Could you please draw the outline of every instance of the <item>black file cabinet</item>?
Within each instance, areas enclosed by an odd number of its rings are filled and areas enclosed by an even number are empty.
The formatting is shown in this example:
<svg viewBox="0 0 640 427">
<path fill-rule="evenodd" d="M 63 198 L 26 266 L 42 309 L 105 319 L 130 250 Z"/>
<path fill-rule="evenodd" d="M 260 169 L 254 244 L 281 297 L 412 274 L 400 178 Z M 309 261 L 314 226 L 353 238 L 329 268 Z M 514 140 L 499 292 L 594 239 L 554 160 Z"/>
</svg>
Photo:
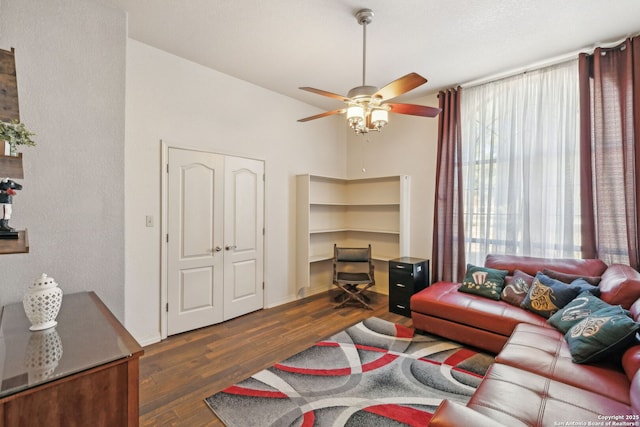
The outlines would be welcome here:
<svg viewBox="0 0 640 427">
<path fill-rule="evenodd" d="M 389 311 L 395 313 L 408 317 L 410 317 L 410 299 L 412 295 L 428 286 L 429 276 L 429 261 L 424 259 L 409 257 L 402 257 L 389 261 Z"/>
</svg>

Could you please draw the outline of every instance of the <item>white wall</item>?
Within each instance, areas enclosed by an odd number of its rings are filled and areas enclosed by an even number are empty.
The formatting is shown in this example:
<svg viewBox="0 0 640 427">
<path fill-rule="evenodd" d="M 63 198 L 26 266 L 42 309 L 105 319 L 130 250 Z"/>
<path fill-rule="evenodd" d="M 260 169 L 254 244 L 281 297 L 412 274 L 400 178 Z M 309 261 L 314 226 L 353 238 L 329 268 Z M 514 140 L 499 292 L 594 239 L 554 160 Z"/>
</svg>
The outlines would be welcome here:
<svg viewBox="0 0 640 427">
<path fill-rule="evenodd" d="M 364 136 L 349 132 L 348 141 L 348 159 L 347 176 L 353 178 L 407 174 L 411 177 L 410 220 L 411 239 L 410 246 L 410 256 L 431 259 L 433 232 L 433 208 L 435 193 L 435 183 L 438 127 L 438 118 L 426 118 L 404 115 L 390 114 L 389 123 L 380 133 L 374 132 Z M 411 100 L 410 103 L 438 107 L 438 97 L 434 94 L 430 96 Z"/>
<path fill-rule="evenodd" d="M 126 38 L 126 17 L 121 13 L 92 2 L 72 0 L 2 0 L 0 7 L 0 48 L 16 47 L 21 119 L 37 133 L 38 147 L 25 150 L 25 188 L 15 199 L 12 226 L 29 228 L 31 254 L 0 256 L 0 305 L 22 300 L 24 287 L 44 271 L 55 277 L 66 293 L 94 289 L 143 345 L 160 339 L 160 195 L 161 139 L 170 144 L 265 160 L 266 170 L 266 249 L 265 254 L 266 306 L 273 306 L 295 299 L 295 175 L 303 173 L 351 177 L 408 174 L 412 176 L 411 255 L 430 258 L 435 146 L 437 120 L 392 115 L 391 125 L 379 135 L 373 135 L 364 152 L 365 172 L 361 172 L 363 158 L 362 140 L 348 132 L 341 116 L 304 123 L 295 120 L 319 112 L 315 108 Z M 145 227 L 145 216 L 154 216 L 154 227 Z M 435 105 L 435 96 L 423 103 Z"/>
<path fill-rule="evenodd" d="M 120 320 L 124 314 L 124 197 L 124 125 L 126 18 L 124 14 L 93 2 L 70 0 L 3 0 L 0 4 L 0 47 L 6 49 L 15 48 L 21 120 L 35 133 L 38 146 L 24 148 L 25 178 L 19 181 L 25 188 L 15 196 L 11 225 L 18 229 L 28 228 L 31 253 L 0 256 L 0 305 L 21 301 L 25 286 L 44 272 L 54 277 L 65 293 L 94 289 Z"/>
<path fill-rule="evenodd" d="M 344 177 L 346 169 L 346 135 L 339 118 L 329 118 L 309 123 L 297 123 L 296 119 L 320 112 L 310 106 L 129 39 L 127 49 L 125 181 L 125 248 L 126 270 L 125 325 L 143 345 L 160 339 L 160 285 L 161 139 L 169 144 L 264 160 L 266 168 L 265 208 L 266 212 L 265 258 L 266 306 L 273 306 L 295 299 L 295 175 L 305 172 Z M 147 215 L 154 216 L 154 227 L 147 228 L 144 221 Z"/>
</svg>

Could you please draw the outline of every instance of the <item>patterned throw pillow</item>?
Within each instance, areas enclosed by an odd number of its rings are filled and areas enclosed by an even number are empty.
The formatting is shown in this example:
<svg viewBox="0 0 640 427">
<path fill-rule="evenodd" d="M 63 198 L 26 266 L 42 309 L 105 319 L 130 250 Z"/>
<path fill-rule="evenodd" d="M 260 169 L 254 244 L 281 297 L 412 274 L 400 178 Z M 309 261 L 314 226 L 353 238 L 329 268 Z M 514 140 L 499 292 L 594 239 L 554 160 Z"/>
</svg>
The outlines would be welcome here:
<svg viewBox="0 0 640 427">
<path fill-rule="evenodd" d="M 505 285 L 501 294 L 501 299 L 511 304 L 519 307 L 524 300 L 533 281 L 534 277 L 519 270 L 515 270 L 513 276 L 510 276 L 505 279 Z"/>
<path fill-rule="evenodd" d="M 563 333 L 566 333 L 570 328 L 595 312 L 603 308 L 612 307 L 609 304 L 601 300 L 588 291 L 584 291 L 564 307 L 550 317 L 547 322 Z"/>
<path fill-rule="evenodd" d="M 547 318 L 551 317 L 555 313 L 571 301 L 581 292 L 581 288 L 577 286 L 571 286 L 551 278 L 539 272 L 534 279 L 528 293 L 521 306 L 522 307 Z"/>
<path fill-rule="evenodd" d="M 620 306 L 611 306 L 599 310 L 575 325 L 565 334 L 565 338 L 568 343 L 573 362 L 578 363 L 586 363 L 621 354 L 627 348 L 637 341 L 635 335 L 640 325 L 632 320 Z"/>
<path fill-rule="evenodd" d="M 469 293 L 497 300 L 499 300 L 502 289 L 504 285 L 504 281 L 508 271 L 475 266 L 468 263 L 466 273 L 462 284 L 458 290 L 462 292 Z"/>
<path fill-rule="evenodd" d="M 601 293 L 600 289 L 596 286 L 589 283 L 586 279 L 582 278 L 578 278 L 571 282 L 570 281 L 570 286 L 580 287 L 581 292 L 586 291 L 590 292 L 594 296 L 598 297 L 602 294 Z"/>
</svg>

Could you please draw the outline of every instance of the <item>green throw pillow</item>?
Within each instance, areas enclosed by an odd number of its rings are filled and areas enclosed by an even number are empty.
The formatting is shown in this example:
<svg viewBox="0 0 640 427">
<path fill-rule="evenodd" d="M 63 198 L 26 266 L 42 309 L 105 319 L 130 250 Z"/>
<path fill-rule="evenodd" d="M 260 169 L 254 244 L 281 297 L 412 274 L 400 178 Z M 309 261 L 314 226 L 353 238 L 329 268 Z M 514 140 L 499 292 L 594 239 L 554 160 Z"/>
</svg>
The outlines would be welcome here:
<svg viewBox="0 0 640 427">
<path fill-rule="evenodd" d="M 468 263 L 466 273 L 462 284 L 458 290 L 462 292 L 478 295 L 496 300 L 500 300 L 501 291 L 504 285 L 504 281 L 508 271 L 475 266 Z"/>
<path fill-rule="evenodd" d="M 535 277 L 529 290 L 521 306 L 522 307 L 540 315 L 544 317 L 549 318 L 559 310 L 574 299 L 577 295 L 583 291 L 580 287 L 568 285 L 557 280 L 551 278 L 539 272 Z"/>
<path fill-rule="evenodd" d="M 611 306 L 599 310 L 575 325 L 564 335 L 568 344 L 574 363 L 586 363 L 598 360 L 616 354 L 620 354 L 634 342 L 636 333 L 640 325 L 631 319 L 620 306 Z"/>
<path fill-rule="evenodd" d="M 603 308 L 612 307 L 588 291 L 584 291 L 564 307 L 551 316 L 547 322 L 563 333 L 566 333 L 570 328 L 595 312 Z"/>
</svg>

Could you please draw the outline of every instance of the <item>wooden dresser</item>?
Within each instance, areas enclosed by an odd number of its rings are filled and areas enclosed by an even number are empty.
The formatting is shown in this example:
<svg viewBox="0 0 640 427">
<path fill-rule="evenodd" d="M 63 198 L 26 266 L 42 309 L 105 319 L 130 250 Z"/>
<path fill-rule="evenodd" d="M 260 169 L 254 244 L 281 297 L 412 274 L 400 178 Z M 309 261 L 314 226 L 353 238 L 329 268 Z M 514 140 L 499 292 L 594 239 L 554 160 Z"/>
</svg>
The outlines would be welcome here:
<svg viewBox="0 0 640 427">
<path fill-rule="evenodd" d="M 0 325 L 0 427 L 29 426 L 137 426 L 139 419 L 139 359 L 143 352 L 142 348 L 113 315 L 95 293 L 91 292 L 64 295 L 60 312 L 57 318 L 58 326 L 42 331 L 32 332 L 21 302 L 2 307 Z"/>
</svg>

